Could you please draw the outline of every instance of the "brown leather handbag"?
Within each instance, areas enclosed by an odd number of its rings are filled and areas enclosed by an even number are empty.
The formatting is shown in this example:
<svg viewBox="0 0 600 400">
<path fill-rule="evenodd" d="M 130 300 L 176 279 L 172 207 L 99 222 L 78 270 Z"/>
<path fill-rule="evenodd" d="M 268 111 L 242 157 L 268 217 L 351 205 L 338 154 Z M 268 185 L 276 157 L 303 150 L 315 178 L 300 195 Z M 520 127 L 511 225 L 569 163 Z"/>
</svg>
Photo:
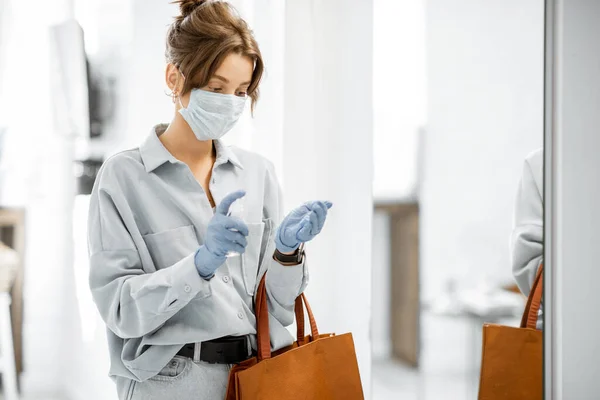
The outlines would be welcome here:
<svg viewBox="0 0 600 400">
<path fill-rule="evenodd" d="M 543 400 L 543 338 L 542 331 L 536 329 L 537 318 L 541 303 L 543 288 L 543 267 L 540 266 L 525 308 L 520 327 L 518 328 L 493 324 L 485 324 L 483 328 L 483 349 L 479 393 L 479 400 Z"/>
<path fill-rule="evenodd" d="M 271 352 L 266 288 L 264 275 L 259 285 L 255 301 L 255 311 L 257 322 L 257 356 L 234 366 L 230 372 L 226 400 L 283 400 L 360 400 L 364 399 L 352 334 L 319 334 L 314 316 L 304 294 L 296 298 L 295 311 L 297 327 L 297 341 L 292 345 L 273 353 Z M 310 336 L 304 336 L 304 305 L 308 314 L 311 332 Z"/>
</svg>

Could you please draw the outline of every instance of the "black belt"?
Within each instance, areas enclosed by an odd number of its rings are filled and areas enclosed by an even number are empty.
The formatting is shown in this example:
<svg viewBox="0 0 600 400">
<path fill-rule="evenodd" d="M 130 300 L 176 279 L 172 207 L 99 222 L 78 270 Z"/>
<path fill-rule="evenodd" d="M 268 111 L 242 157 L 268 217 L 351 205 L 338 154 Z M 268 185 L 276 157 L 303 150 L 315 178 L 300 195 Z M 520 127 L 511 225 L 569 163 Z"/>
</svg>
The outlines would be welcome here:
<svg viewBox="0 0 600 400">
<path fill-rule="evenodd" d="M 200 360 L 206 362 L 213 364 L 237 364 L 252 357 L 254 353 L 249 344 L 249 338 L 246 336 L 229 336 L 200 343 Z M 186 357 L 194 359 L 195 343 L 188 343 L 183 346 L 177 354 Z"/>
</svg>

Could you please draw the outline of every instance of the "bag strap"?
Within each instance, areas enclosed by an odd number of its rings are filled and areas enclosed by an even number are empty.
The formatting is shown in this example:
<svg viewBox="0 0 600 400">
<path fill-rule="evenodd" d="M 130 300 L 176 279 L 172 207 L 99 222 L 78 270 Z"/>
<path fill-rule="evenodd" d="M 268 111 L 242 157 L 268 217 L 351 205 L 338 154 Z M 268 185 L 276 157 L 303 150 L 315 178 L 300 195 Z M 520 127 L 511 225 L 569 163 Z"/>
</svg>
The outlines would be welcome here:
<svg viewBox="0 0 600 400">
<path fill-rule="evenodd" d="M 312 310 L 304 293 L 296 298 L 295 305 L 295 312 L 297 328 L 297 341 L 300 346 L 305 344 L 305 335 L 304 337 L 305 330 L 304 307 L 306 308 L 309 318 L 309 322 L 311 330 L 311 341 L 316 339 L 319 335 L 317 325 Z"/>
<path fill-rule="evenodd" d="M 543 290 L 543 265 L 540 265 L 533 285 L 531 289 L 521 322 L 521 328 L 525 328 L 536 329 L 538 315 L 541 305 Z"/>
<path fill-rule="evenodd" d="M 266 272 L 260 281 L 255 298 L 255 312 L 257 328 L 257 351 L 258 361 L 271 358 L 271 350 L 270 339 L 268 306 L 266 288 Z M 296 298 L 295 303 L 295 312 L 297 327 L 297 340 L 299 345 L 305 344 L 304 337 L 305 321 L 304 312 L 305 307 L 309 318 L 309 322 L 311 329 L 311 339 L 313 340 L 317 338 L 319 334 L 315 318 L 311 308 L 304 293 Z"/>
<path fill-rule="evenodd" d="M 265 359 L 271 358 L 270 334 L 269 330 L 268 309 L 266 289 L 265 283 L 266 273 L 265 273 L 259 284 L 255 299 L 255 312 L 257 328 L 257 356 L 259 361 Z"/>
</svg>

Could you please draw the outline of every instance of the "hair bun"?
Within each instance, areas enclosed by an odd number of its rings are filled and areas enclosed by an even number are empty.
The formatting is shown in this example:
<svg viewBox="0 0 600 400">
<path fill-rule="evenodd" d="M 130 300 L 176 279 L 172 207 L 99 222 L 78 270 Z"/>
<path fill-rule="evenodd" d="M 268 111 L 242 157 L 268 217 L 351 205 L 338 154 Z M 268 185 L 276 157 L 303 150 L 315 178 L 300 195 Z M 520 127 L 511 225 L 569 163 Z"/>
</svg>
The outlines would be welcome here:
<svg viewBox="0 0 600 400">
<path fill-rule="evenodd" d="M 207 0 L 178 0 L 173 2 L 179 5 L 182 20 L 183 19 L 185 18 L 189 15 L 197 8 L 207 2 Z"/>
</svg>

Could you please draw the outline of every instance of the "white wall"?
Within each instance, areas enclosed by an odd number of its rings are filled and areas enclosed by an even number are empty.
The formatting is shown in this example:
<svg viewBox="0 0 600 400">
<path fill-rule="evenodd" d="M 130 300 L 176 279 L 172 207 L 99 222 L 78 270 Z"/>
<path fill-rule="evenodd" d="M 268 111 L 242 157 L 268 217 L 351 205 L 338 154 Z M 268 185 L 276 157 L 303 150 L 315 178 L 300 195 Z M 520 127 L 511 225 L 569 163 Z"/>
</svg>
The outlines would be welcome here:
<svg viewBox="0 0 600 400">
<path fill-rule="evenodd" d="M 543 93 L 543 4 L 541 0 L 498 1 L 454 0 L 451 6 L 444 0 L 429 0 L 427 9 L 428 105 L 424 179 L 421 195 L 422 207 L 422 234 L 423 292 L 425 299 L 435 295 L 448 277 L 458 274 L 473 282 L 487 275 L 497 280 L 511 280 L 507 247 L 511 226 L 513 202 L 524 158 L 528 153 L 542 145 Z"/>
<path fill-rule="evenodd" d="M 429 300 L 439 294 L 448 278 L 457 277 L 463 285 L 472 285 L 485 278 L 502 284 L 512 280 L 507 241 L 511 230 L 513 201 L 524 157 L 533 150 L 542 146 L 543 110 L 543 0 L 482 1 L 472 0 L 429 0 L 427 4 L 427 70 L 428 90 L 427 129 L 425 141 L 424 179 L 421 192 L 421 284 L 423 300 Z M 452 343 L 426 340 L 428 329 L 435 329 L 424 319 L 423 365 L 427 369 Z"/>
<path fill-rule="evenodd" d="M 545 398 L 555 400 L 596 398 L 600 389 L 599 344 L 600 324 L 597 319 L 598 291 L 600 287 L 600 270 L 597 265 L 600 254 L 598 224 L 600 220 L 599 199 L 600 161 L 597 150 L 600 146 L 600 138 L 598 134 L 600 101 L 600 50 L 598 46 L 600 2 L 556 0 L 547 2 L 556 21 L 551 28 L 554 36 L 548 60 L 554 71 L 547 81 L 548 105 L 546 139 L 551 151 L 546 152 L 547 159 L 546 196 L 545 233 L 550 242 L 545 251 L 545 297 L 551 305 L 545 303 L 547 319 L 544 324 L 545 354 Z"/>
</svg>

